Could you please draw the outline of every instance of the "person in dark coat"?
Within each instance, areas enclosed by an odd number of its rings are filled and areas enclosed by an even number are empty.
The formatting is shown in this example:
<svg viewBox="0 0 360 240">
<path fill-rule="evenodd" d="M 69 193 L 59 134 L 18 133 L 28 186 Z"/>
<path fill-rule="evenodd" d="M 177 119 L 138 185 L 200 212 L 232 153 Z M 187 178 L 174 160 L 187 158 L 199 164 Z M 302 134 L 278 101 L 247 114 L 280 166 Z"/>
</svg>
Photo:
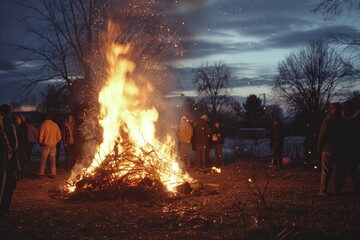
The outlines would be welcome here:
<svg viewBox="0 0 360 240">
<path fill-rule="evenodd" d="M 25 117 L 22 115 L 16 115 L 15 120 L 16 127 L 16 131 L 18 142 L 18 158 L 20 165 L 20 170 L 18 173 L 18 179 L 22 178 L 24 176 L 25 168 L 24 168 L 27 151 L 29 146 L 28 135 L 28 126 L 26 122 Z"/>
<path fill-rule="evenodd" d="M 284 137 L 283 132 L 280 121 L 277 117 L 273 119 L 273 124 L 272 128 L 270 132 L 270 146 L 272 150 L 273 154 L 273 163 L 271 164 L 281 169 L 282 167 L 282 152 L 284 145 Z"/>
<path fill-rule="evenodd" d="M 360 110 L 357 110 L 352 116 L 349 110 L 345 102 L 345 104 L 342 110 L 342 115 L 341 128 L 339 134 L 338 148 L 337 155 L 335 158 L 336 173 L 335 176 L 335 193 L 338 195 L 342 194 L 345 182 L 345 178 L 347 174 L 351 175 L 355 188 L 356 195 L 360 193 L 360 181 L 358 167 L 360 155 L 359 153 L 360 139 Z"/>
<path fill-rule="evenodd" d="M 11 149 L 11 157 L 8 162 L 4 190 L 1 202 L 0 210 L 1 214 L 8 214 L 10 210 L 11 203 L 14 190 L 16 188 L 17 178 L 16 174 L 20 167 L 18 161 L 17 152 L 18 142 L 16 134 L 16 128 L 11 119 L 11 108 L 8 104 L 4 104 L 0 106 L 0 111 L 3 117 L 3 123 L 4 131 L 8 140 L 9 140 L 9 144 Z"/>
<path fill-rule="evenodd" d="M 1 206 L 3 193 L 4 191 L 6 180 L 6 175 L 8 163 L 11 157 L 11 149 L 3 127 L 3 117 L 1 113 L 0 114 L 0 208 Z"/>
<path fill-rule="evenodd" d="M 201 165 L 199 158 L 198 151 L 197 152 L 197 147 L 196 142 L 197 144 L 196 137 L 196 127 L 195 127 L 197 123 L 195 120 L 191 119 L 190 118 L 189 123 L 192 125 L 193 129 L 193 134 L 191 140 L 191 146 L 192 154 L 195 168 L 196 167 L 200 167 Z"/>
<path fill-rule="evenodd" d="M 217 121 L 215 121 L 213 131 L 212 129 L 212 133 L 211 138 L 214 150 L 216 163 L 218 167 L 223 167 L 224 165 L 223 149 L 224 141 L 224 137 L 222 129 L 220 126 L 220 123 Z"/>
<path fill-rule="evenodd" d="M 198 159 L 200 162 L 200 167 L 203 168 L 210 167 L 209 151 L 210 143 L 211 128 L 209 123 L 209 119 L 207 115 L 203 114 L 195 126 L 196 142 L 197 153 L 198 155 Z"/>
<path fill-rule="evenodd" d="M 322 123 L 319 135 L 318 144 L 318 150 L 321 154 L 321 169 L 320 190 L 318 194 L 320 196 L 326 195 L 328 192 L 328 185 L 332 174 L 335 168 L 336 157 L 338 156 L 339 145 L 341 120 L 341 107 L 340 103 L 332 103 L 329 108 L 329 111 Z"/>
<path fill-rule="evenodd" d="M 26 162 L 30 163 L 31 161 L 32 151 L 35 144 L 38 140 L 39 133 L 38 130 L 33 124 L 30 120 L 27 120 L 28 132 L 28 147 L 25 159 L 26 161 Z"/>
<path fill-rule="evenodd" d="M 72 157 L 73 155 L 74 139 L 75 121 L 73 115 L 69 114 L 68 114 L 62 128 L 63 144 L 65 152 L 65 163 L 67 168 L 70 169 L 75 165 L 75 161 Z"/>
</svg>

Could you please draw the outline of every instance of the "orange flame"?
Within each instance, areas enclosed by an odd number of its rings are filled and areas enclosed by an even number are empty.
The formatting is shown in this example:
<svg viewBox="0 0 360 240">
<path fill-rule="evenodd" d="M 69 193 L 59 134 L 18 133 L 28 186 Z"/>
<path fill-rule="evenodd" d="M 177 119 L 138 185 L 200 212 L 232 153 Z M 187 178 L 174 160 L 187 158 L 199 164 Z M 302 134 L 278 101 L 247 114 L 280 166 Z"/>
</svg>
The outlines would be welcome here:
<svg viewBox="0 0 360 240">
<path fill-rule="evenodd" d="M 130 141 L 132 144 L 131 152 L 134 157 L 134 160 L 119 163 L 122 167 L 120 171 L 111 174 L 112 179 L 116 181 L 127 174 L 127 184 L 134 185 L 149 175 L 148 169 L 153 169 L 153 177 L 160 181 L 169 191 L 174 191 L 176 186 L 187 181 L 191 181 L 191 177 L 182 170 L 177 161 L 178 158 L 172 149 L 175 147 L 174 142 L 168 134 L 165 144 L 155 138 L 155 124 L 158 119 L 158 111 L 153 107 L 144 107 L 144 100 L 151 91 L 152 87 L 150 83 L 146 83 L 141 89 L 131 77 L 136 68 L 135 63 L 129 59 L 131 52 L 131 44 L 121 45 L 111 41 L 105 55 L 109 64 L 107 81 L 100 91 L 98 99 L 101 107 L 100 112 L 100 120 L 99 122 L 103 129 L 103 141 L 98 147 L 97 151 L 90 166 L 81 170 L 81 173 L 77 175 L 73 174 L 68 181 L 66 188 L 68 192 L 72 192 L 76 190 L 76 183 L 85 177 L 93 174 L 109 154 L 114 151 L 114 144 L 120 153 L 123 151 L 123 141 Z M 108 28 L 110 36 L 115 26 L 109 22 Z M 144 169 L 139 171 L 139 161 Z M 125 134 L 127 139 L 123 139 Z M 123 130 L 124 134 L 120 134 Z M 136 167 L 137 171 L 133 171 Z"/>
</svg>

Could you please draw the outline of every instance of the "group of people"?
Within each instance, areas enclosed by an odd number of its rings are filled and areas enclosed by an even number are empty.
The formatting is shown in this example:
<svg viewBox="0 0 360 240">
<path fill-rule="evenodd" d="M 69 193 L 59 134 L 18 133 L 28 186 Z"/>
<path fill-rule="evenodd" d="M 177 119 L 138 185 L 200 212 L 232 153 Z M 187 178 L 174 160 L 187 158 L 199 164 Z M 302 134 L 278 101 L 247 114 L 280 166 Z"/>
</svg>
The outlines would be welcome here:
<svg viewBox="0 0 360 240">
<path fill-rule="evenodd" d="M 25 166 L 25 162 L 30 162 L 33 148 L 37 141 L 41 147 L 40 154 L 40 162 L 38 172 L 38 177 L 41 178 L 45 175 L 46 164 L 49 159 L 50 165 L 50 178 L 55 178 L 57 172 L 56 165 L 57 147 L 62 142 L 65 152 L 65 162 L 68 169 L 72 168 L 76 162 L 82 158 L 84 138 L 81 132 L 81 127 L 84 122 L 84 114 L 80 113 L 76 122 L 72 114 L 68 114 L 60 130 L 58 123 L 52 120 L 52 116 L 48 111 L 44 115 L 44 119 L 38 130 L 30 121 L 26 121 L 25 117 L 21 115 L 16 115 L 13 123 L 11 107 L 7 104 L 0 105 L 0 215 L 5 215 L 9 213 L 13 192 L 19 179 L 24 176 Z"/>
<path fill-rule="evenodd" d="M 224 166 L 223 147 L 224 142 L 224 138 L 223 131 L 220 125 L 219 121 L 215 121 L 212 126 L 209 118 L 205 113 L 197 121 L 190 119 L 185 116 L 181 117 L 181 119 L 178 133 L 179 141 L 179 153 L 181 161 L 189 168 L 193 166 L 199 168 L 207 168 L 211 166 L 212 153 L 212 149 L 214 150 L 215 160 L 215 164 L 219 167 Z"/>
<path fill-rule="evenodd" d="M 350 174 L 354 184 L 356 194 L 360 194 L 360 178 L 359 174 L 360 146 L 360 108 L 356 111 L 351 111 L 347 105 L 342 106 L 340 103 L 331 103 L 328 113 L 322 123 L 320 131 L 317 145 L 319 153 L 321 153 L 321 169 L 320 190 L 318 195 L 323 196 L 329 193 L 328 189 L 331 176 L 335 173 L 335 194 L 342 194 L 344 187 L 346 175 Z"/>
</svg>

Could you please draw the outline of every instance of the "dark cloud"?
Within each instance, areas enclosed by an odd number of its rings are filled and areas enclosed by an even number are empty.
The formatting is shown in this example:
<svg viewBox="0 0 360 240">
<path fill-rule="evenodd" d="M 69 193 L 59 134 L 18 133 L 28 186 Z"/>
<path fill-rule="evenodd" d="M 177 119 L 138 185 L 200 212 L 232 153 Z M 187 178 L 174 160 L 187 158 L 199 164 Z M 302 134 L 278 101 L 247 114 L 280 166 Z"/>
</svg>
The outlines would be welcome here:
<svg viewBox="0 0 360 240">
<path fill-rule="evenodd" d="M 311 0 L 300 1 L 276 0 L 250 0 L 246 1 L 232 0 L 182 0 L 177 2 L 165 0 L 161 0 L 162 7 L 169 13 L 169 17 L 173 16 L 186 30 L 180 29 L 178 33 L 182 39 L 182 44 L 185 51 L 184 56 L 180 59 L 172 59 L 187 61 L 184 68 L 175 65 L 173 70 L 175 83 L 174 85 L 177 90 L 184 91 L 194 90 L 193 77 L 193 69 L 197 67 L 199 63 L 215 59 L 222 61 L 229 67 L 232 74 L 231 87 L 240 87 L 255 86 L 269 88 L 273 86 L 276 69 L 275 63 L 280 60 L 275 57 L 272 65 L 263 60 L 269 59 L 268 50 L 274 51 L 290 52 L 298 47 L 305 45 L 311 40 L 330 37 L 337 33 L 350 34 L 359 39 L 359 32 L 355 23 L 349 24 L 345 22 L 328 22 L 323 20 L 322 16 L 310 13 Z M 24 60 L 20 52 L 14 54 L 9 52 L 7 47 L 0 46 L 3 60 L 0 60 L 0 82 L 18 80 L 23 76 L 36 76 L 40 70 L 41 64 L 23 65 L 15 65 L 14 62 L 20 62 Z M 11 21 L 10 13 L 17 13 L 12 0 L 0 0 L 0 31 L 1 41 L 9 41 L 22 38 L 19 28 L 15 27 L 15 22 Z M 246 62 L 252 53 L 263 54 L 263 59 L 252 59 L 251 63 Z M 234 54 L 243 55 L 242 60 L 230 59 Z M 8 53 L 4 58 L 4 52 Z"/>
<path fill-rule="evenodd" d="M 239 87 L 252 87 L 256 86 L 263 87 L 272 87 L 274 83 L 274 77 L 273 75 L 269 75 L 269 76 L 264 75 L 264 76 L 255 77 L 251 78 L 249 77 L 237 78 L 233 78 L 230 83 L 230 85 L 232 88 Z"/>
<path fill-rule="evenodd" d="M 0 58 L 0 71 L 10 71 L 15 69 L 16 68 L 15 64 L 11 61 L 5 60 L 1 60 Z"/>
</svg>

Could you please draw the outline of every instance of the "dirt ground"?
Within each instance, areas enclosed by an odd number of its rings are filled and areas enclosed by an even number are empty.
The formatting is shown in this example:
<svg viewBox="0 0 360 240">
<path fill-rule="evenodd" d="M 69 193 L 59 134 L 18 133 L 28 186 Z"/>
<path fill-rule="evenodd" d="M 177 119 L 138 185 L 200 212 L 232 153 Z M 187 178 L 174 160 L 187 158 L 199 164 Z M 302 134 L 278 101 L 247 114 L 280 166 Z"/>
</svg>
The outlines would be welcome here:
<svg viewBox="0 0 360 240">
<path fill-rule="evenodd" d="M 222 169 L 220 174 L 216 173 L 196 172 L 193 168 L 189 171 L 192 177 L 202 183 L 199 189 L 194 190 L 191 194 L 165 198 L 128 198 L 124 197 L 113 200 L 99 199 L 98 195 L 67 199 L 62 196 L 61 189 L 70 173 L 59 167 L 57 179 L 46 178 L 38 179 L 34 176 L 38 163 L 31 163 L 26 166 L 29 174 L 19 181 L 15 191 L 10 215 L 0 218 L 0 239 L 359 239 L 360 233 L 360 198 L 352 193 L 353 185 L 348 178 L 344 195 L 315 196 L 319 185 L 320 171 L 304 169 L 300 166 L 291 166 L 279 171 L 269 168 L 269 160 L 237 160 Z"/>
</svg>

